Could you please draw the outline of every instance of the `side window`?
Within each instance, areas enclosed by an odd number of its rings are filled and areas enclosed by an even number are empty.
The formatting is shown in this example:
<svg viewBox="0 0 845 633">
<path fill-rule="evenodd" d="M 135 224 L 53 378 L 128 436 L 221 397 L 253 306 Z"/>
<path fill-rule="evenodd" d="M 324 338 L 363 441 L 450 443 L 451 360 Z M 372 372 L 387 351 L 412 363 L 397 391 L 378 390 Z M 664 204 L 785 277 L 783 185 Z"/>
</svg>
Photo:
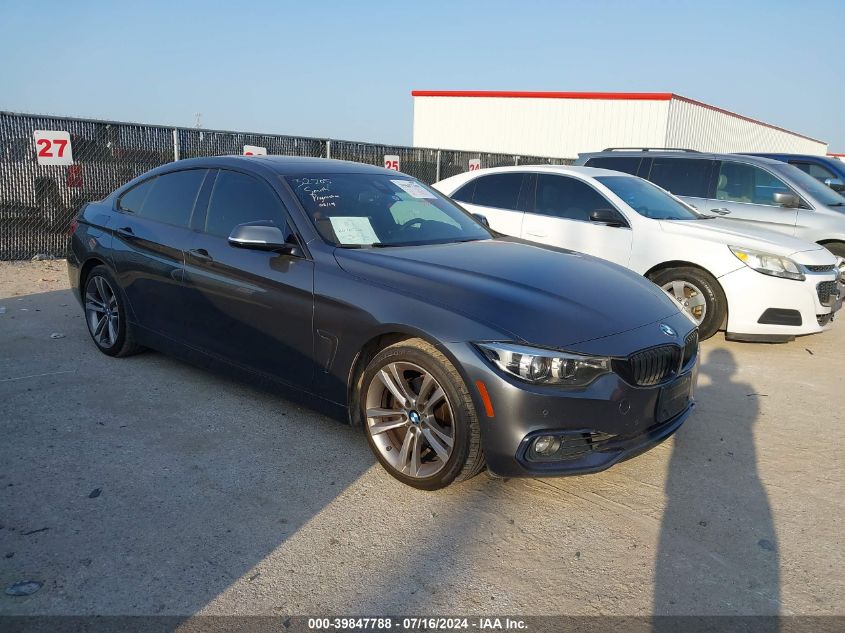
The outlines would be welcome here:
<svg viewBox="0 0 845 633">
<path fill-rule="evenodd" d="M 627 173 L 636 176 L 638 172 L 642 159 L 638 157 L 596 157 L 588 160 L 585 164 L 585 166 L 612 170 Z"/>
<path fill-rule="evenodd" d="M 140 208 L 136 213 L 142 217 L 177 226 L 188 226 L 200 188 L 207 173 L 206 169 L 195 169 L 164 174 L 150 181 L 150 188 Z"/>
<path fill-rule="evenodd" d="M 539 174 L 537 178 L 536 197 L 534 212 L 540 214 L 566 219 L 589 221 L 591 212 L 598 209 L 613 209 L 613 205 L 599 193 L 586 183 L 570 177 L 547 174 Z"/>
<path fill-rule="evenodd" d="M 284 214 L 280 203 L 276 195 L 268 185 L 248 175 L 233 171 L 221 170 L 216 178 L 209 203 L 205 229 L 206 233 L 220 237 L 228 237 L 234 227 L 240 224 L 257 221 L 272 221 L 282 229 L 284 224 Z"/>
<path fill-rule="evenodd" d="M 481 177 L 477 179 L 473 200 L 473 204 L 512 210 L 518 210 L 519 196 L 524 174 L 518 173 L 500 173 Z"/>
<path fill-rule="evenodd" d="M 450 196 L 455 201 L 471 203 L 473 202 L 473 198 L 475 191 L 477 179 L 474 179 L 467 183 L 456 191 Z"/>
<path fill-rule="evenodd" d="M 709 160 L 666 157 L 654 157 L 648 180 L 677 196 L 707 197 L 709 179 L 713 162 Z"/>
<path fill-rule="evenodd" d="M 811 176 L 822 182 L 829 178 L 838 178 L 833 172 L 822 166 L 814 163 L 790 161 L 790 164 L 792 164 Z"/>
<path fill-rule="evenodd" d="M 130 189 L 121 196 L 118 202 L 118 209 L 133 213 L 138 214 L 145 200 L 153 185 L 155 177 L 142 183 Z"/>
<path fill-rule="evenodd" d="M 769 205 L 776 205 L 773 199 L 774 192 L 790 192 L 789 188 L 781 181 L 769 173 L 757 167 L 748 164 L 723 161 L 720 167 L 717 189 L 717 198 L 721 200 Z"/>
</svg>

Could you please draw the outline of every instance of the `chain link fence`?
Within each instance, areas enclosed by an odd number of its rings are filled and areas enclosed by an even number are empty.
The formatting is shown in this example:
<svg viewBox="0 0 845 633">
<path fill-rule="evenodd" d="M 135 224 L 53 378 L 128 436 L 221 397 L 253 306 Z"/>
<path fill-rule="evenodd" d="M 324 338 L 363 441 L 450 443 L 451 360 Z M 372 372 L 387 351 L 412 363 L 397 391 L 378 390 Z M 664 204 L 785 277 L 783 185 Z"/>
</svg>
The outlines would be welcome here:
<svg viewBox="0 0 845 633">
<path fill-rule="evenodd" d="M 339 140 L 161 126 L 0 112 L 0 260 L 28 259 L 38 255 L 64 257 L 69 224 L 84 203 L 100 199 L 126 182 L 159 165 L 186 158 L 221 155 L 241 155 L 249 145 L 268 154 L 340 159 L 370 164 L 391 166 L 428 184 L 471 169 L 520 164 L 570 164 L 571 160 L 543 157 L 396 146 Z M 56 133 L 67 133 L 69 143 L 65 144 Z M 46 135 L 36 135 L 36 131 L 48 131 Z"/>
</svg>

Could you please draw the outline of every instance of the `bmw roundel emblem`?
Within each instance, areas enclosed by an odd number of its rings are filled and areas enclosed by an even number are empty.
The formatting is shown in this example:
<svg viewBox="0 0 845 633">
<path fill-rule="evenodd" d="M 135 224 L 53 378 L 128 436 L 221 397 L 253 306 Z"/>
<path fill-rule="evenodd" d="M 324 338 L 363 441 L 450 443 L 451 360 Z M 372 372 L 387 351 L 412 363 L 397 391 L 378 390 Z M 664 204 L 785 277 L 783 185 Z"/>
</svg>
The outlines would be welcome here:
<svg viewBox="0 0 845 633">
<path fill-rule="evenodd" d="M 678 334 L 672 327 L 666 324 L 661 323 L 659 327 L 662 333 L 669 337 L 674 337 Z"/>
</svg>

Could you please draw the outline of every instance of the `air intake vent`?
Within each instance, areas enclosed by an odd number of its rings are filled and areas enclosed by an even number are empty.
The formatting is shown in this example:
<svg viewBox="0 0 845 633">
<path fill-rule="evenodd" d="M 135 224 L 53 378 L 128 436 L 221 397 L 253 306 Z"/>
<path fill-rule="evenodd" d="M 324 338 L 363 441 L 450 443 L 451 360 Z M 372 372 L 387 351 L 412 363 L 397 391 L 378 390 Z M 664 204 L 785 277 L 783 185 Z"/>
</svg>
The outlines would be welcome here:
<svg viewBox="0 0 845 633">
<path fill-rule="evenodd" d="M 626 360 L 614 362 L 614 369 L 628 381 L 639 386 L 654 386 L 677 374 L 680 367 L 681 355 L 681 348 L 675 345 L 665 345 L 636 352 Z"/>
</svg>

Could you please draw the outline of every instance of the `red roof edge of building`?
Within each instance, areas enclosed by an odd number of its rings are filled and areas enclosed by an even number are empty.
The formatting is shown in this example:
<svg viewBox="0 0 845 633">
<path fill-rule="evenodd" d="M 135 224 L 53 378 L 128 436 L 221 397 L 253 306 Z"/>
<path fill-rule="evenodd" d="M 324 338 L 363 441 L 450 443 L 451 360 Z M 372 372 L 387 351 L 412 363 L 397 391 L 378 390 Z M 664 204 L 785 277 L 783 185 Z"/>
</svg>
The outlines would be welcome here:
<svg viewBox="0 0 845 633">
<path fill-rule="evenodd" d="M 845 153 L 828 153 L 827 155 L 829 156 L 836 157 L 845 157 Z"/>
<path fill-rule="evenodd" d="M 560 92 L 536 91 L 435 90 L 412 90 L 411 95 L 415 97 L 461 97 L 567 99 L 619 100 L 668 101 L 675 99 L 712 110 L 729 116 L 760 125 L 814 142 L 828 144 L 824 141 L 755 119 L 743 115 L 674 93 L 624 92 Z"/>
<path fill-rule="evenodd" d="M 638 100 L 669 101 L 673 97 L 673 93 L 632 93 L 610 92 L 560 92 L 538 91 L 499 91 L 433 90 L 413 90 L 411 94 L 416 97 L 477 97 L 500 98 L 535 98 L 568 99 L 624 100 Z"/>
</svg>

